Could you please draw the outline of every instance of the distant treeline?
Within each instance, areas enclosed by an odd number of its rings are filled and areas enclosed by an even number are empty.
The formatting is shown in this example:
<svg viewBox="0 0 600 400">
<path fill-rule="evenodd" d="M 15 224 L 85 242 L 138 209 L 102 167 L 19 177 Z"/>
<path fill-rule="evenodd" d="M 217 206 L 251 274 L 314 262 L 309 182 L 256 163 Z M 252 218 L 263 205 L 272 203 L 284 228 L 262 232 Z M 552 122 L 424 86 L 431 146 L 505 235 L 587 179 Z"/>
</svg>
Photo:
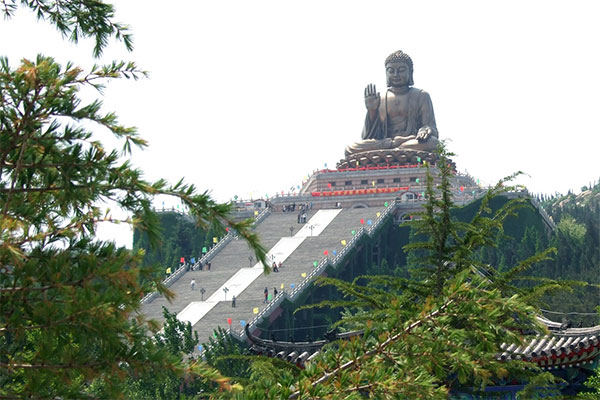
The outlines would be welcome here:
<svg viewBox="0 0 600 400">
<path fill-rule="evenodd" d="M 513 266 L 518 262 L 548 247 L 556 247 L 557 253 L 552 259 L 538 264 L 528 274 L 537 277 L 588 282 L 592 284 L 600 284 L 600 184 L 582 188 L 582 192 L 577 195 L 570 193 L 566 195 L 537 195 L 537 200 L 556 224 L 556 229 L 551 233 L 541 222 L 541 218 L 536 221 L 527 213 L 520 213 L 518 219 L 509 219 L 505 225 L 506 236 L 497 237 L 498 248 L 487 248 L 481 251 L 481 259 L 500 270 L 505 270 Z M 561 292 L 545 298 L 549 310 L 570 313 L 593 313 L 600 304 L 600 289 L 596 286 L 578 287 L 571 293 Z M 598 323 L 598 317 L 573 314 L 565 316 L 577 324 L 582 320 L 585 324 Z M 559 314 L 547 314 L 555 320 L 564 317 Z"/>
<path fill-rule="evenodd" d="M 193 258 L 197 260 L 214 245 L 215 237 L 218 240 L 225 235 L 224 231 L 215 227 L 211 227 L 207 230 L 198 228 L 190 216 L 174 212 L 165 211 L 158 214 L 162 231 L 162 240 L 160 246 L 154 249 L 150 245 L 147 235 L 141 233 L 137 230 L 134 231 L 133 240 L 133 248 L 145 250 L 144 265 L 160 265 L 165 269 L 170 268 L 174 271 L 181 263 L 181 257 L 188 263 Z"/>
<path fill-rule="evenodd" d="M 548 240 L 548 244 L 557 248 L 558 253 L 554 260 L 545 262 L 539 270 L 539 275 L 547 277 L 580 280 L 595 284 L 600 284 L 600 181 L 582 188 L 582 192 L 577 195 L 570 193 L 564 196 L 553 196 L 540 198 L 543 207 L 557 224 L 557 232 Z M 593 312 L 600 304 L 600 289 L 596 287 L 588 287 L 575 290 L 571 295 L 548 297 L 549 308 L 556 311 L 573 312 Z M 588 321 L 592 318 L 583 318 L 577 315 L 573 315 L 568 318 L 575 321 L 581 320 Z"/>
</svg>

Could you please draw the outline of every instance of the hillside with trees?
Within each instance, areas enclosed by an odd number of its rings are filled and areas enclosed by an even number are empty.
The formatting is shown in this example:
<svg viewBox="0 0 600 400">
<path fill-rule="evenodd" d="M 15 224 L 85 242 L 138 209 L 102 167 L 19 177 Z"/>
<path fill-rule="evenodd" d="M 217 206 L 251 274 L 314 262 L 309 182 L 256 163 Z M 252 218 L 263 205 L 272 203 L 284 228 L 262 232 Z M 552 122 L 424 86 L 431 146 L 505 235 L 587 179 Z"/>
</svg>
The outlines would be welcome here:
<svg viewBox="0 0 600 400">
<path fill-rule="evenodd" d="M 11 65 L 6 58 L 0 58 L 0 398 L 65 399 L 83 398 L 184 399 L 215 398 L 246 399 L 317 398 L 411 398 L 444 399 L 457 387 L 475 391 L 509 377 L 529 381 L 536 396 L 556 391 L 555 378 L 521 361 L 503 362 L 496 357 L 500 344 L 523 344 L 523 332 L 545 333 L 534 317 L 539 309 L 515 277 L 537 263 L 559 278 L 592 277 L 597 264 L 595 223 L 578 214 L 578 199 L 557 204 L 557 230 L 553 235 L 515 222 L 514 231 L 531 231 L 510 241 L 504 234 L 512 231 L 502 223 L 527 201 L 519 198 L 492 208 L 490 203 L 507 188 L 499 183 L 464 223 L 453 217 L 448 163 L 441 157 L 442 181 L 437 189 L 429 178 L 424 212 L 410 224 L 416 238 L 406 247 L 415 253 L 410 259 L 416 280 L 395 276 L 365 277 L 366 283 L 323 278 L 319 284 L 334 286 L 345 298 L 329 300 L 321 306 L 344 307 L 349 311 L 337 325 L 364 329 L 362 336 L 329 346 L 305 369 L 264 357 L 250 357 L 228 340 L 214 341 L 222 353 L 209 353 L 206 361 L 192 357 L 197 341 L 190 328 L 166 312 L 167 324 L 164 331 L 140 313 L 140 298 L 152 291 L 173 296 L 161 282 L 163 266 L 188 253 L 192 256 L 224 228 L 232 229 L 253 248 L 256 260 L 265 262 L 266 253 L 248 221 L 233 220 L 231 204 L 218 204 L 207 194 L 182 181 L 172 185 L 161 179 L 150 183 L 130 161 L 132 146 L 142 149 L 148 145 L 134 127 L 121 125 L 115 113 L 102 110 L 101 90 L 110 80 L 146 76 L 135 64 L 118 61 L 85 69 L 43 55 Z M 127 27 L 114 21 L 114 6 L 101 0 L 35 1 L 4 0 L 0 13 L 10 19 L 18 7 L 27 8 L 74 42 L 87 37 L 95 41 L 93 56 L 99 57 L 111 37 L 132 49 L 132 40 Z M 128 224 L 139 231 L 133 251 L 96 238 L 99 223 Z M 171 196 L 190 210 L 191 219 L 167 216 L 161 234 L 160 217 L 152 207 L 157 195 Z M 481 276 L 472 266 L 484 267 L 493 256 L 500 267 L 492 280 Z M 545 250 L 545 241 L 557 244 L 562 263 L 549 259 L 553 250 Z M 105 206 L 108 201 L 127 215 L 119 220 Z M 545 287 L 556 287 L 560 282 L 545 278 Z M 504 239 L 507 244 L 488 254 L 486 248 L 499 246 Z M 86 89 L 100 98 L 80 95 Z M 161 243 L 166 251 L 151 254 Z"/>
<path fill-rule="evenodd" d="M 501 231 L 497 232 L 494 240 L 495 246 L 482 247 L 477 254 L 478 259 L 501 271 L 505 271 L 518 262 L 548 248 L 555 248 L 558 252 L 550 258 L 536 265 L 527 275 L 535 277 L 569 281 L 580 281 L 593 285 L 573 287 L 573 294 L 561 292 L 554 296 L 546 296 L 544 309 L 567 313 L 571 312 L 594 313 L 596 306 L 600 304 L 600 289 L 595 285 L 600 284 L 600 184 L 577 195 L 572 194 L 550 197 L 542 201 L 543 197 L 539 197 L 542 206 L 556 224 L 556 229 L 551 232 L 530 201 L 513 216 L 507 216 Z M 153 251 L 146 239 L 137 230 L 134 234 L 134 247 L 146 250 L 144 263 L 176 267 L 181 257 L 200 255 L 202 247 L 210 248 L 213 237 L 223 232 L 199 230 L 186 216 L 173 212 L 159 213 L 163 234 L 163 246 Z M 382 266 L 366 266 L 366 274 L 388 273 L 407 278 L 411 258 L 404 256 L 384 261 Z M 451 212 L 454 217 L 465 222 L 473 218 L 482 202 L 478 201 L 463 207 L 453 208 Z M 490 210 L 498 210 L 508 202 L 508 197 L 499 196 L 490 200 Z M 581 320 L 589 325 L 597 320 L 595 316 L 580 317 L 572 314 L 571 319 L 578 324 Z M 416 238 L 413 233 L 398 236 L 402 241 L 395 244 L 400 248 Z M 560 314 L 546 315 L 552 319 L 561 320 L 564 316 Z"/>
</svg>

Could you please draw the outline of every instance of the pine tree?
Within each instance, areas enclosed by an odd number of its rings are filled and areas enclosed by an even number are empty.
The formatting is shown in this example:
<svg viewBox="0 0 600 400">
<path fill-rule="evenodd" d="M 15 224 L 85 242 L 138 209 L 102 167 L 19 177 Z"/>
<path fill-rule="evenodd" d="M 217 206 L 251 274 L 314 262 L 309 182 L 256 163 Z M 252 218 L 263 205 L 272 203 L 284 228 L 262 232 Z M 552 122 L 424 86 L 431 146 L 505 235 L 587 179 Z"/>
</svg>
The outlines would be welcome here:
<svg viewBox="0 0 600 400">
<path fill-rule="evenodd" d="M 79 94 L 86 86 L 100 91 L 109 80 L 123 78 L 138 79 L 146 74 L 133 63 L 115 62 L 86 71 L 71 64 L 61 65 L 51 57 L 40 55 L 34 60 L 24 60 L 13 68 L 5 57 L 0 60 L 0 398 L 84 398 L 91 383 L 102 388 L 101 398 L 119 398 L 127 374 L 209 374 L 202 364 L 187 364 L 152 341 L 148 330 L 157 326 L 140 315 L 140 298 L 154 289 L 171 298 L 153 268 L 142 266 L 143 252 L 118 247 L 113 243 L 96 240 L 95 233 L 100 222 L 129 224 L 146 234 L 153 245 L 160 243 L 156 214 L 152 210 L 152 198 L 159 194 L 174 196 L 187 206 L 198 225 L 206 227 L 214 223 L 231 227 L 250 243 L 259 259 L 264 260 L 265 252 L 249 229 L 249 221 L 235 222 L 228 216 L 231 206 L 214 202 L 206 193 L 198 194 L 195 187 L 181 181 L 172 186 L 163 180 L 148 182 L 124 157 L 131 156 L 131 146 L 143 148 L 147 145 L 134 128 L 121 125 L 113 112 L 103 112 L 101 100 L 84 101 Z M 74 42 L 81 37 L 92 37 L 96 40 L 95 55 L 100 55 L 109 38 L 118 38 L 130 49 L 133 43 L 126 27 L 113 22 L 114 7 L 101 1 L 76 0 L 68 1 L 18 2 L 35 11 L 40 19 L 47 20 Z M 128 217 L 118 221 L 100 204 L 108 200 L 127 213 Z M 113 135 L 122 145 L 122 151 L 107 148 L 101 139 L 104 135 Z M 4 17 L 11 17 L 17 6 L 17 0 L 3 1 Z"/>
</svg>

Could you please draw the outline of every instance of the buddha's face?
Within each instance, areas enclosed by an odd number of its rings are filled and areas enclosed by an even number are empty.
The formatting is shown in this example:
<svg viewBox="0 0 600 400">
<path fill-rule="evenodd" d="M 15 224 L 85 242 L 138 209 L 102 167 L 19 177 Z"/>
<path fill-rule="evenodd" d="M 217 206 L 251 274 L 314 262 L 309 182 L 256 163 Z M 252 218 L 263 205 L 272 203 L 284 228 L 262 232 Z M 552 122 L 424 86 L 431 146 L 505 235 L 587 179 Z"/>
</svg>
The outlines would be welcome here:
<svg viewBox="0 0 600 400">
<path fill-rule="evenodd" d="M 404 87 L 409 85 L 410 79 L 410 68 L 406 63 L 402 62 L 391 62 L 386 65 L 386 75 L 388 87 Z"/>
</svg>

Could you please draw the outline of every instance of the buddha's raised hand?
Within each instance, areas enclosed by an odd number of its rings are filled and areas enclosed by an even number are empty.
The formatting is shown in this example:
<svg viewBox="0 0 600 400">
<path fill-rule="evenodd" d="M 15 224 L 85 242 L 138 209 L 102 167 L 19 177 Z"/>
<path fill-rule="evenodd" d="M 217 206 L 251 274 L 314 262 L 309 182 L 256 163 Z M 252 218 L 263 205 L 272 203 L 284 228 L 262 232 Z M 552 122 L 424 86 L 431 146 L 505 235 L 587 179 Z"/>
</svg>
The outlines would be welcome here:
<svg viewBox="0 0 600 400">
<path fill-rule="evenodd" d="M 380 104 L 380 94 L 376 90 L 375 84 L 369 84 L 365 89 L 365 103 L 367 110 L 372 111 L 376 111 Z"/>
</svg>

